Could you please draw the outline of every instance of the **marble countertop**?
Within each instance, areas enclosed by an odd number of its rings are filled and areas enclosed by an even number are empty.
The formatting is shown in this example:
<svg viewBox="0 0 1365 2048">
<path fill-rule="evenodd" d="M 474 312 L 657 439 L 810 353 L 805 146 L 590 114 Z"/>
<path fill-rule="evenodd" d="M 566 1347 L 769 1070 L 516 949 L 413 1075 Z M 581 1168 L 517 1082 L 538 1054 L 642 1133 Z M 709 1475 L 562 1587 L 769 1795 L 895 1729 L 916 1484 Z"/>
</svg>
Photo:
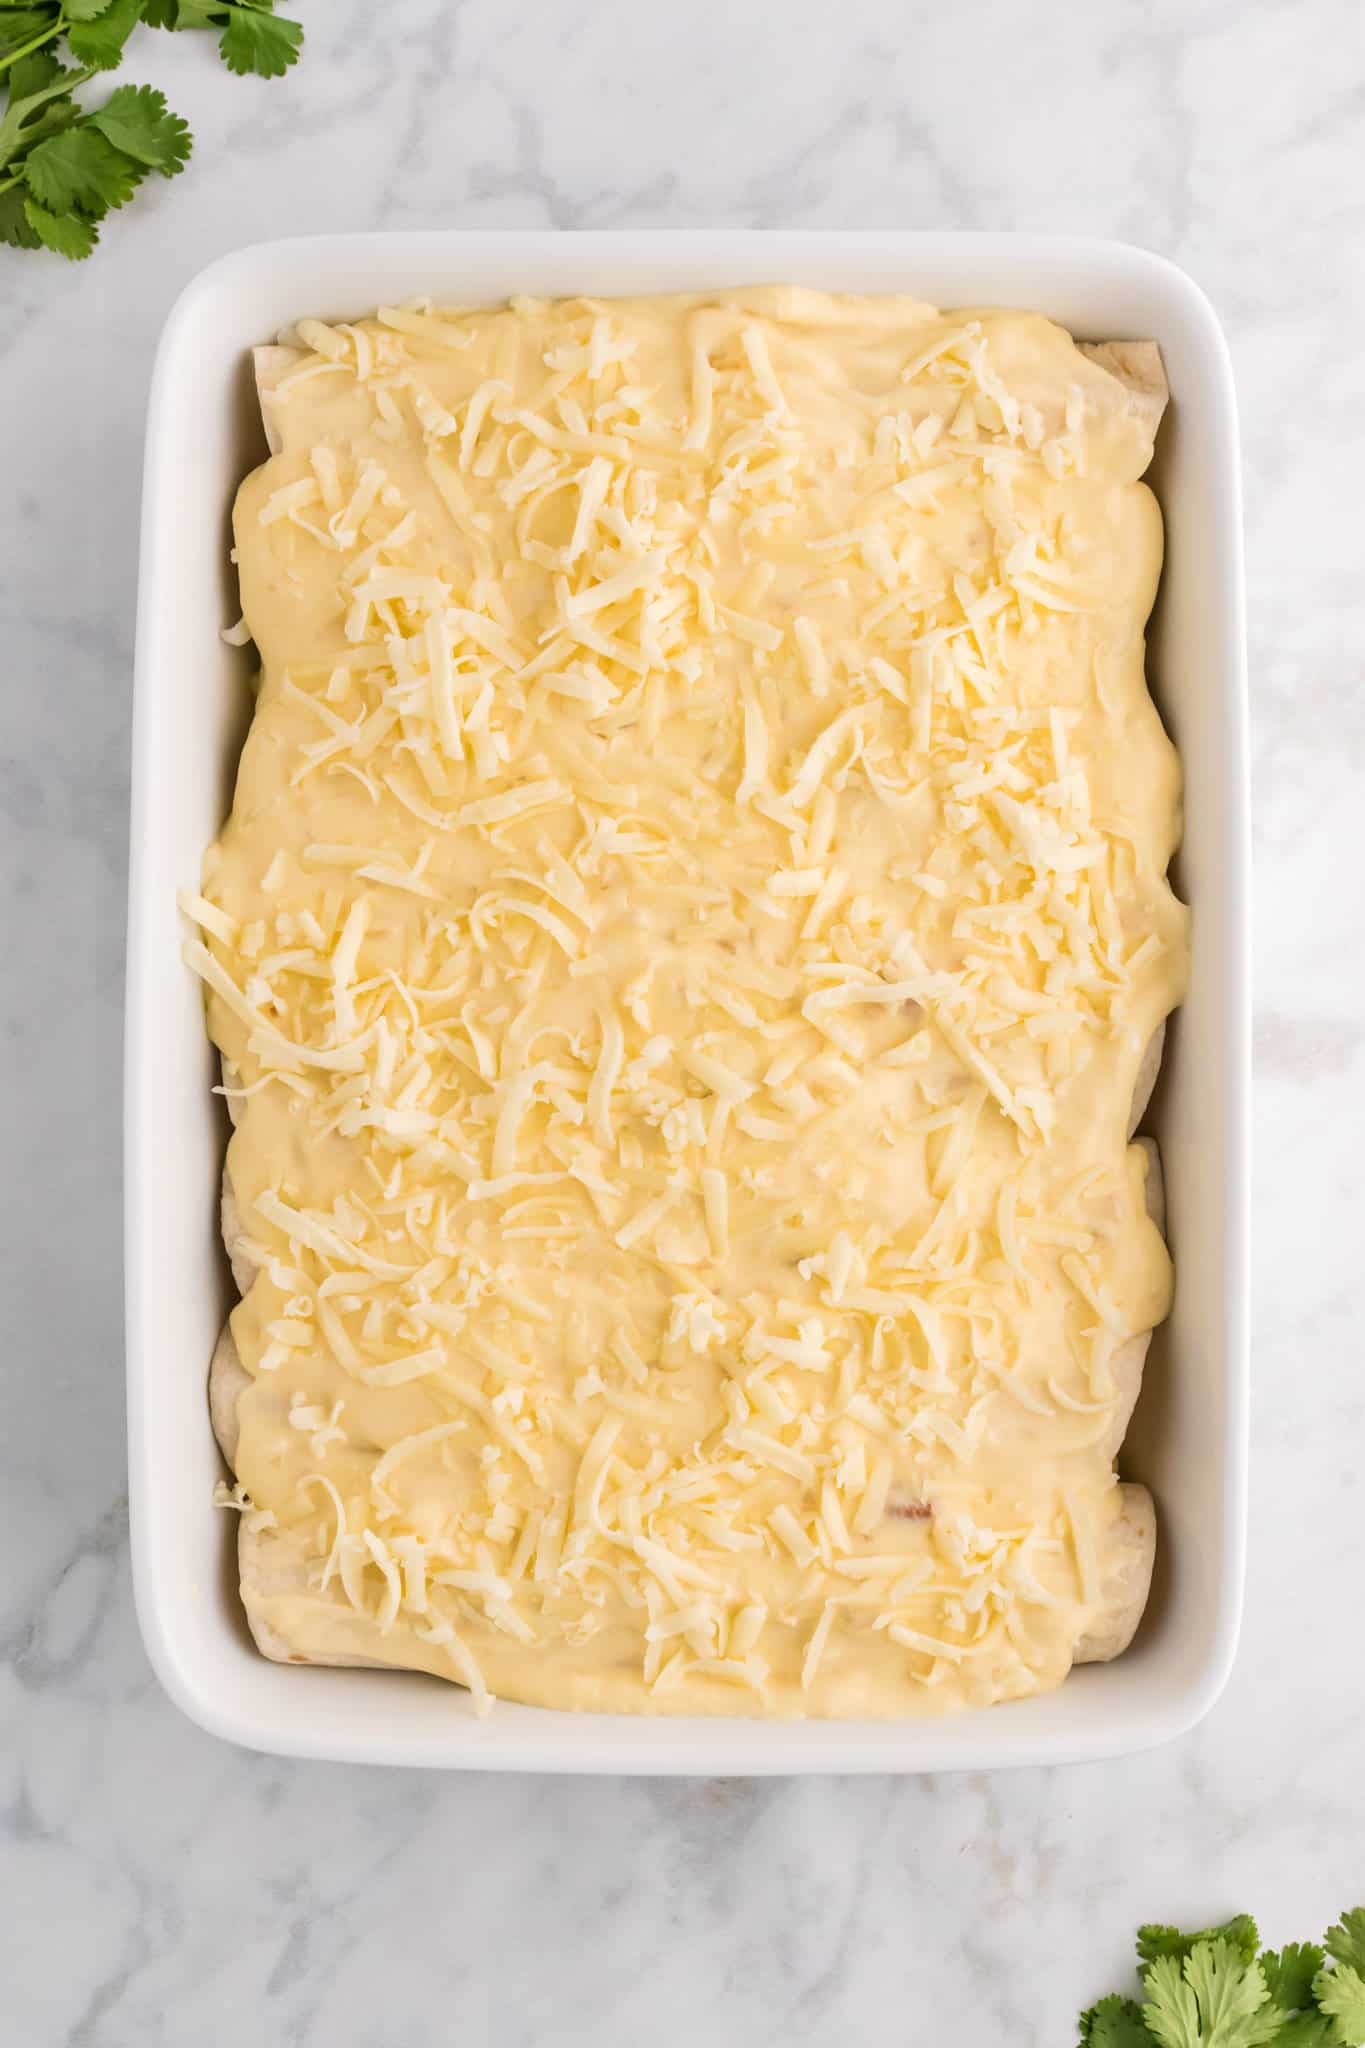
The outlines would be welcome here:
<svg viewBox="0 0 1365 2048">
<path fill-rule="evenodd" d="M 1365 1415 L 1359 1311 L 1365 1098 L 1365 710 L 1358 495 L 1365 288 L 1361 202 L 1365 25 L 1357 0 L 1094 0 L 1090 7 L 1014 8 L 1007 1 L 769 0 L 663 9 L 610 0 L 504 8 L 493 0 L 331 0 L 309 7 L 306 60 L 281 84 L 232 81 L 196 39 L 142 38 L 133 75 L 163 83 L 199 137 L 189 173 L 141 194 L 87 266 L 0 252 L 0 620 L 6 653 L 0 761 L 0 846 L 5 882 L 0 1248 L 5 1426 L 0 1448 L 0 1942 L 8 2039 L 27 2048 L 235 2048 L 243 2040 L 349 2048 L 718 2042 L 1049 2048 L 1071 2041 L 1075 2009 L 1119 1980 L 1136 1923 L 1256 1910 L 1274 1937 L 1309 1936 L 1365 1891 L 1364 1636 L 1357 1474 Z M 119 1091 L 129 698 L 141 429 L 153 345 L 167 307 L 193 270 L 258 235 L 361 226 L 698 224 L 1048 227 L 1127 236 L 1187 265 L 1225 317 L 1239 380 L 1245 434 L 1257 839 L 1255 1405 L 1249 1604 L 1241 1657 L 1224 1699 L 1192 1737 L 1124 1763 L 983 1778 L 709 1783 L 470 1777 L 293 1764 L 232 1751 L 185 1722 L 161 1694 L 139 1645 L 128 1587 L 122 1429 Z"/>
</svg>

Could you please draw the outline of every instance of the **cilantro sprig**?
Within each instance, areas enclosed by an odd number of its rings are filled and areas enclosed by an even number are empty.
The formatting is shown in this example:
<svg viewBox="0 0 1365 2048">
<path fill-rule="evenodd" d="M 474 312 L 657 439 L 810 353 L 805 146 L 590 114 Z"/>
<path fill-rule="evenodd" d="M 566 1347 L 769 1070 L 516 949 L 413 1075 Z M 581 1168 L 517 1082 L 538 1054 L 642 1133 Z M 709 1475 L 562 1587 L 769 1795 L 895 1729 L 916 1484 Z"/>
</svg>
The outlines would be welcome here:
<svg viewBox="0 0 1365 2048">
<path fill-rule="evenodd" d="M 27 249 L 46 248 L 75 261 L 92 253 L 103 218 L 125 203 L 153 171 L 169 179 L 182 169 L 192 149 L 189 126 L 169 108 L 163 94 L 149 86 L 119 85 L 98 107 L 83 106 L 76 95 L 93 77 L 120 65 L 128 39 L 140 25 L 169 30 L 212 30 L 223 61 L 233 73 L 271 78 L 283 75 L 297 58 L 303 39 L 302 25 L 274 13 L 275 0 L 36 0 L 0 0 L 0 78 L 7 96 L 0 120 L 0 242 Z"/>
<path fill-rule="evenodd" d="M 1365 2043 L 1365 1907 L 1346 1912 L 1320 1944 L 1291 1944 L 1278 1951 L 1262 1950 L 1255 1921 L 1245 1915 L 1201 1932 L 1187 1934 L 1170 1926 L 1148 1925 L 1138 1929 L 1137 1953 L 1142 1999 L 1111 1994 L 1087 2010 L 1080 2018 L 1080 2048 L 1362 2048 Z"/>
</svg>

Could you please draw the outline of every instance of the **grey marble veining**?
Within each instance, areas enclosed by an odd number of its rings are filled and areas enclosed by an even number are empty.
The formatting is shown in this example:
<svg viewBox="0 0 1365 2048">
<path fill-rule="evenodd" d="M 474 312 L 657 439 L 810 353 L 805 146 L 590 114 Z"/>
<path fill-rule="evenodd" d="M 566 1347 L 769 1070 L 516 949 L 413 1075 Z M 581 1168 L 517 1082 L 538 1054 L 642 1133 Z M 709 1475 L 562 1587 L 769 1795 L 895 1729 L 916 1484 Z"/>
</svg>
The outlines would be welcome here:
<svg viewBox="0 0 1365 2048">
<path fill-rule="evenodd" d="M 1256 1909 L 1276 1937 L 1311 1934 L 1365 1889 L 1364 1656 L 1358 1469 L 1365 1417 L 1359 1306 L 1365 1112 L 1365 702 L 1359 560 L 1365 309 L 1365 18 L 1356 0 L 1094 0 L 1086 7 L 878 0 L 496 5 L 496 0 L 313 0 L 305 61 L 281 84 L 232 81 L 200 43 L 143 37 L 131 73 L 165 85 L 199 138 L 189 173 L 141 194 L 88 266 L 0 253 L 0 871 L 3 875 L 0 1436 L 0 2033 L 19 2048 L 435 2047 L 439 2044 L 803 2043 L 1044 2048 L 1071 2040 L 1074 2010 L 1117 1980 L 1136 1921 Z M 182 1721 L 150 1678 L 130 1611 L 123 1479 L 118 1096 L 129 687 L 142 412 L 156 331 L 181 284 L 209 258 L 259 234 L 361 226 L 620 224 L 989 226 L 1085 230 L 1131 237 L 1188 265 L 1221 308 L 1232 343 L 1244 412 L 1257 823 L 1256 1375 L 1250 1597 L 1242 1654 L 1226 1697 L 1194 1737 L 1132 1762 L 986 1779 L 710 1784 L 474 1778 L 299 1765 L 232 1752 Z"/>
</svg>

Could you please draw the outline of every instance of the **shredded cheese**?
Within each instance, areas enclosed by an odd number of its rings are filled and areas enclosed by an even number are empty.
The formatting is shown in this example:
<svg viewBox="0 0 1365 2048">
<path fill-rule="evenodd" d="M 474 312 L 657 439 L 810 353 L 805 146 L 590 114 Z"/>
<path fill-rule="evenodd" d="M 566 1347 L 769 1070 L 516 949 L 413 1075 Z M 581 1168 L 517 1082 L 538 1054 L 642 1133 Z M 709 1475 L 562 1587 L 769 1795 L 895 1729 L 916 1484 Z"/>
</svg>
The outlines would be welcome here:
<svg viewBox="0 0 1365 2048">
<path fill-rule="evenodd" d="M 1161 1317 L 1170 1280 L 1125 1140 L 1128 1097 L 1146 1036 L 1180 992 L 1185 923 L 1161 873 L 1175 833 L 1174 765 L 1147 707 L 1138 650 L 1160 539 L 1138 479 L 1151 445 L 1118 384 L 1045 322 L 790 291 L 680 301 L 527 303 L 475 314 L 414 302 L 367 321 L 298 324 L 302 358 L 271 389 L 280 450 L 244 487 L 237 510 L 242 626 L 268 658 L 232 820 L 180 904 L 237 1123 L 228 1174 L 256 1273 L 232 1329 L 261 1401 L 242 1404 L 241 1484 L 224 1494 L 266 1566 L 247 1592 L 300 1655 L 362 1654 L 455 1677 L 483 1713 L 493 1696 L 663 1711 L 912 1712 L 1055 1685 L 1106 1598 L 1116 1495 L 1108 1454 L 1117 1346 Z"/>
</svg>

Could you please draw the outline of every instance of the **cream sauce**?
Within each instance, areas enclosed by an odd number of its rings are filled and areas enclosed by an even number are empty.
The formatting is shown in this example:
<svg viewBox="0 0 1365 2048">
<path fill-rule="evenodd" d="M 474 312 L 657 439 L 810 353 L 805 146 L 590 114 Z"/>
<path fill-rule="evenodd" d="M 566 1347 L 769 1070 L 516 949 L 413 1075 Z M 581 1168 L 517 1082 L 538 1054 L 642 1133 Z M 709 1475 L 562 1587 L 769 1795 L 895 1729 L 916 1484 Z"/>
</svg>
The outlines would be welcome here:
<svg viewBox="0 0 1365 2048">
<path fill-rule="evenodd" d="M 298 352 L 270 356 L 264 402 L 278 451 L 242 485 L 234 517 L 243 609 L 263 670 L 230 818 L 203 871 L 209 1026 L 241 1088 L 228 1172 L 261 1271 L 232 1320 L 251 1385 L 239 1402 L 238 1478 L 274 1523 L 257 1537 L 247 1604 L 294 1654 L 422 1667 L 524 1702 L 633 1710 L 899 1715 L 988 1702 L 1057 1685 L 1105 1600 L 1120 1498 L 1104 1441 L 1117 1399 L 1112 1353 L 1165 1315 L 1172 1279 L 1125 1126 L 1142 1049 L 1183 988 L 1187 922 L 1164 877 L 1179 831 L 1179 767 L 1145 688 L 1143 633 L 1162 557 L 1147 428 L 1119 383 L 1045 319 L 777 290 L 706 300 L 526 303 L 496 312 L 401 311 L 336 329 L 305 323 Z"/>
</svg>

